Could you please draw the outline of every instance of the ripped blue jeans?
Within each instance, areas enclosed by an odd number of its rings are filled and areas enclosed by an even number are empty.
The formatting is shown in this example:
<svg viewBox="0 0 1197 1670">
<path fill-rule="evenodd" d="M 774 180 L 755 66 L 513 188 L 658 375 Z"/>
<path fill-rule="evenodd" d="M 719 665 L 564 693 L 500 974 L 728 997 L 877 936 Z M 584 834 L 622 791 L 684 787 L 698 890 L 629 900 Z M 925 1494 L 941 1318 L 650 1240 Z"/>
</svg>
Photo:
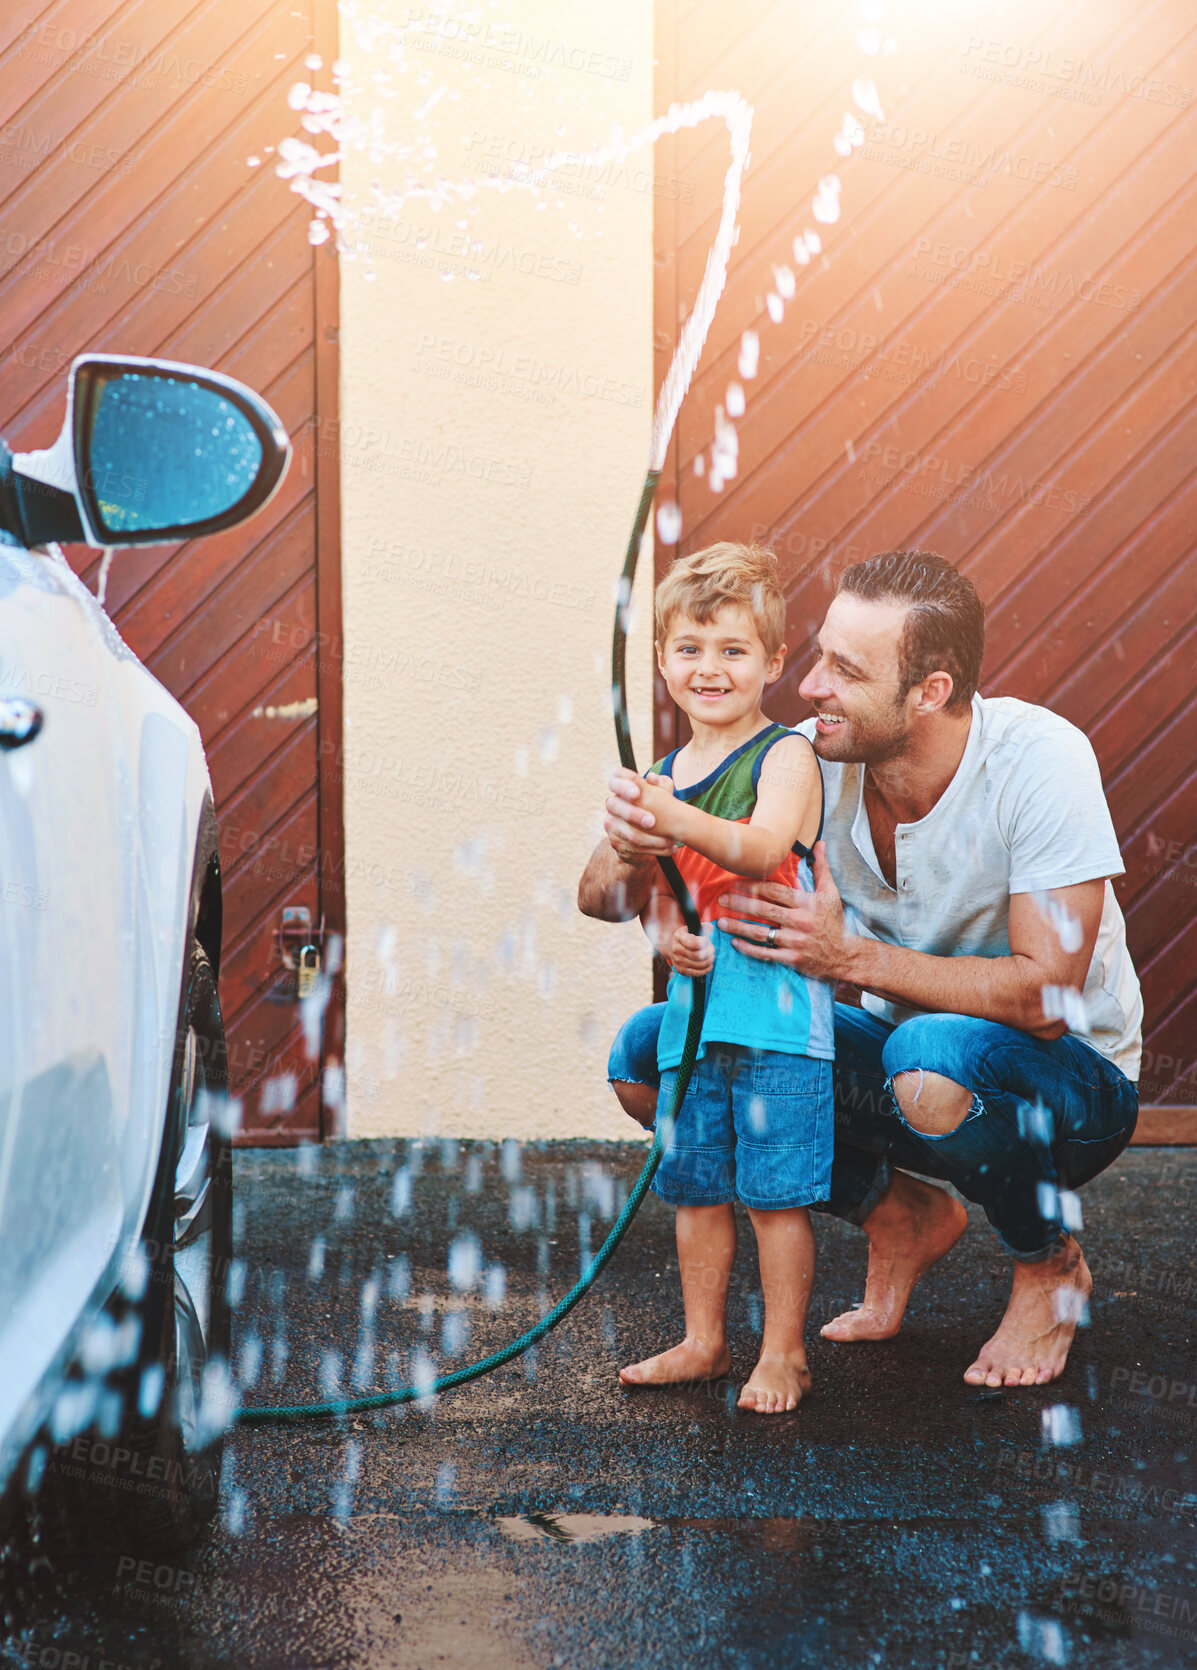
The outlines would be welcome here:
<svg viewBox="0 0 1197 1670">
<path fill-rule="evenodd" d="M 953 1014 L 927 1014 L 893 1028 L 863 1010 L 837 1003 L 835 1013 L 835 1144 L 829 1202 L 821 1209 L 859 1225 L 886 1192 L 893 1168 L 943 1179 L 982 1207 L 1006 1248 L 1022 1261 L 1035 1261 L 1055 1253 L 1070 1221 L 1069 1203 L 1058 1199 L 1103 1171 L 1131 1140 L 1138 1113 L 1137 1086 L 1088 1044 L 1068 1034 L 1050 1042 L 997 1023 Z M 961 1125 L 943 1136 L 927 1136 L 908 1125 L 889 1089 L 895 1075 L 920 1070 L 943 1075 L 973 1092 L 972 1107 Z M 665 1005 L 641 1009 L 624 1023 L 613 1045 L 609 1065 L 611 1080 L 656 1085 L 656 1041 Z"/>
</svg>

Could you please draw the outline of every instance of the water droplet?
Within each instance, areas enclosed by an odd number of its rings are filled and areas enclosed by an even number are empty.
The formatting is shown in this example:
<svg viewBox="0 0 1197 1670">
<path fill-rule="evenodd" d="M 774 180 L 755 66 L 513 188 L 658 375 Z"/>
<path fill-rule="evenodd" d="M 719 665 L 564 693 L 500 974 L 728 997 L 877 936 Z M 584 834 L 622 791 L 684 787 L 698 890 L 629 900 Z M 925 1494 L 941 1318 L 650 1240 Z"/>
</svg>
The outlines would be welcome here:
<svg viewBox="0 0 1197 1670">
<path fill-rule="evenodd" d="M 248 1512 L 248 1499 L 245 1491 L 239 1487 L 227 1493 L 227 1503 L 224 1514 L 224 1526 L 232 1536 L 242 1536 L 246 1527 Z"/>
<path fill-rule="evenodd" d="M 1045 1505 L 1043 1511 L 1044 1531 L 1049 1542 L 1079 1541 L 1079 1518 L 1076 1504 L 1069 1502 L 1061 1501 Z"/>
<path fill-rule="evenodd" d="M 740 376 L 746 380 L 752 380 L 757 374 L 759 363 L 759 337 L 757 331 L 747 330 L 742 333 L 738 358 L 738 368 Z"/>
<path fill-rule="evenodd" d="M 1070 1643 L 1069 1638 L 1060 1621 L 1052 1617 L 1035 1616 L 1024 1611 L 1017 1616 L 1017 1632 L 1019 1645 L 1024 1652 L 1040 1657 L 1049 1663 L 1061 1665 L 1068 1662 L 1070 1655 Z"/>
<path fill-rule="evenodd" d="M 451 1284 L 457 1292 L 472 1291 L 478 1284 L 482 1268 L 482 1255 L 481 1244 L 476 1234 L 470 1231 L 455 1236 L 450 1245 L 448 1259 L 448 1272 Z"/>
<path fill-rule="evenodd" d="M 1044 1408 L 1041 1412 L 1041 1428 L 1044 1440 L 1055 1447 L 1068 1447 L 1081 1442 L 1082 1435 L 1079 1411 L 1074 1407 L 1062 1404 L 1056 1404 Z"/>
<path fill-rule="evenodd" d="M 875 84 L 870 78 L 861 77 L 854 80 L 852 87 L 852 95 L 855 102 L 865 114 L 874 116 L 879 120 L 884 120 L 879 94 Z"/>
<path fill-rule="evenodd" d="M 138 1411 L 142 1418 L 148 1420 L 155 1414 L 160 1404 L 165 1385 L 165 1374 L 161 1364 L 152 1364 L 144 1370 L 140 1378 L 138 1394 Z"/>
<path fill-rule="evenodd" d="M 238 1355 L 238 1379 L 243 1385 L 252 1386 L 256 1384 L 260 1372 L 263 1355 L 263 1341 L 255 1329 L 249 1333 L 242 1342 Z"/>
<path fill-rule="evenodd" d="M 412 1195 L 412 1183 L 410 1171 L 406 1167 L 402 1167 L 396 1173 L 392 1182 L 390 1202 L 392 1216 L 403 1217 L 410 1207 Z"/>
<path fill-rule="evenodd" d="M 660 542 L 664 545 L 674 545 L 680 540 L 682 529 L 682 516 L 679 506 L 673 500 L 667 500 L 657 507 L 657 531 Z"/>
<path fill-rule="evenodd" d="M 321 1355 L 318 1378 L 320 1392 L 323 1399 L 331 1400 L 340 1396 L 342 1359 L 341 1353 L 326 1347 Z"/>
</svg>

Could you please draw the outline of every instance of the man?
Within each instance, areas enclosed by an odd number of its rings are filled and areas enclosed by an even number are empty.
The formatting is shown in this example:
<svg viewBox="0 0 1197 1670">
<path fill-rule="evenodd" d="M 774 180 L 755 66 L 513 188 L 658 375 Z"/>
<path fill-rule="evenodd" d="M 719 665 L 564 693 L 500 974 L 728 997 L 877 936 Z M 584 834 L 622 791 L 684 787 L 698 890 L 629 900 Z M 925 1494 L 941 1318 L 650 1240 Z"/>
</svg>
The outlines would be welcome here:
<svg viewBox="0 0 1197 1670">
<path fill-rule="evenodd" d="M 1038 1385 L 1058 1378 L 1092 1285 L 1072 1229 L 1081 1225 L 1074 1189 L 1107 1167 L 1130 1139 L 1137 1115 L 1142 1004 L 1110 878 L 1124 870 L 1091 745 L 1080 731 L 1043 707 L 975 694 L 984 646 L 984 609 L 971 583 L 937 555 L 899 550 L 845 569 L 816 643 L 817 661 L 799 689 L 817 715 L 800 726 L 822 761 L 826 797 L 824 839 L 816 848 L 814 895 L 760 882 L 725 896 L 725 908 L 750 912 L 760 927 L 717 919 L 745 956 L 786 962 L 809 975 L 861 987 L 863 1007 L 835 1006 L 836 1143 L 829 1211 L 863 1227 L 871 1245 L 864 1302 L 821 1330 L 837 1342 L 891 1337 L 920 1276 L 956 1243 L 968 1219 L 958 1200 L 909 1173 L 942 1178 L 982 1207 L 1014 1260 L 1012 1296 L 1000 1325 L 963 1376 L 973 1385 Z M 578 889 L 582 912 L 606 920 L 647 919 L 654 906 L 656 855 L 671 848 L 638 805 L 641 778 L 623 769 L 611 780 L 604 840 L 592 855 Z M 612 1053 L 612 1077 L 624 1108 L 648 1124 L 654 1100 L 656 1005 L 627 1022 Z"/>
</svg>

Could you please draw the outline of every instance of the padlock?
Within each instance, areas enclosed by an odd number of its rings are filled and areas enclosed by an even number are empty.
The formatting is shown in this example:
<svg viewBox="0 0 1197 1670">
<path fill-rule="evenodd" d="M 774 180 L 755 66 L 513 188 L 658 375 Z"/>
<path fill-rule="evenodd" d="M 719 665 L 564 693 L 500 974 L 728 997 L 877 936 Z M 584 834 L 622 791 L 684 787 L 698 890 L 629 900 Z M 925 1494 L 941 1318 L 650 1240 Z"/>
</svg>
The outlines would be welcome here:
<svg viewBox="0 0 1197 1670">
<path fill-rule="evenodd" d="M 320 969 L 320 954 L 316 946 L 309 944 L 302 947 L 298 953 L 297 974 L 297 997 L 303 999 L 309 996 L 315 985 Z"/>
</svg>

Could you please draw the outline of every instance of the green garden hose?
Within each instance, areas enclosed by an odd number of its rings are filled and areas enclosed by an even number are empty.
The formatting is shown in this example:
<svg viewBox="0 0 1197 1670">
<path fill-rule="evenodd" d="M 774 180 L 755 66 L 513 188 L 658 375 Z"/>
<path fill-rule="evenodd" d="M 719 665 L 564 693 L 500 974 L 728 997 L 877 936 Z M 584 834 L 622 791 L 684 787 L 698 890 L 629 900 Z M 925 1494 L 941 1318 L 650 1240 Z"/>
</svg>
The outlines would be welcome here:
<svg viewBox="0 0 1197 1670">
<path fill-rule="evenodd" d="M 669 1106 L 657 1124 L 651 1148 L 640 1175 L 606 1239 L 581 1278 L 538 1323 L 503 1348 L 466 1367 L 437 1377 L 430 1385 L 408 1386 L 382 1394 L 303 1405 L 239 1409 L 235 1419 L 239 1424 L 295 1421 L 317 1417 L 346 1415 L 404 1404 L 461 1386 L 498 1369 L 526 1352 L 565 1318 L 587 1292 L 615 1252 L 647 1192 L 662 1157 L 686 1093 L 698 1049 L 705 1006 L 705 977 L 693 980 L 693 998 L 683 1050 Z M 622 765 L 635 770 L 626 706 L 625 651 L 633 582 L 641 543 L 661 472 L 654 469 L 647 474 L 627 550 L 616 609 L 612 653 L 612 692 L 618 747 Z M 681 875 L 671 858 L 657 859 L 692 934 L 701 933 L 701 922 Z"/>
</svg>

